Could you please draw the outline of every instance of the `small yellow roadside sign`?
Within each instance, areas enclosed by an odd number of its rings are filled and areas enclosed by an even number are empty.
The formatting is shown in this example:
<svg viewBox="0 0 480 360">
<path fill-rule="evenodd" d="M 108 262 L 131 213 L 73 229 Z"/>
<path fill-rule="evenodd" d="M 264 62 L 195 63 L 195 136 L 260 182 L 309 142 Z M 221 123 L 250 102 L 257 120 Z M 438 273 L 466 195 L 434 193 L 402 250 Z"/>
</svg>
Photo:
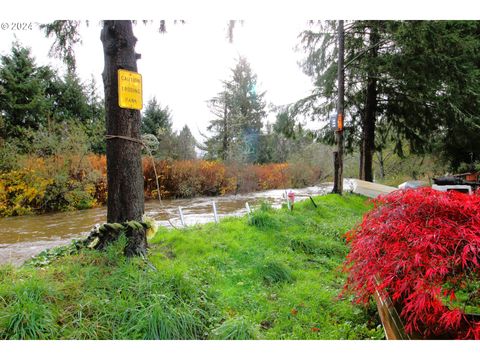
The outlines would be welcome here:
<svg viewBox="0 0 480 360">
<path fill-rule="evenodd" d="M 129 109 L 141 110 L 143 106 L 142 91 L 142 78 L 141 74 L 123 69 L 118 69 L 118 97 L 119 107 Z"/>
</svg>

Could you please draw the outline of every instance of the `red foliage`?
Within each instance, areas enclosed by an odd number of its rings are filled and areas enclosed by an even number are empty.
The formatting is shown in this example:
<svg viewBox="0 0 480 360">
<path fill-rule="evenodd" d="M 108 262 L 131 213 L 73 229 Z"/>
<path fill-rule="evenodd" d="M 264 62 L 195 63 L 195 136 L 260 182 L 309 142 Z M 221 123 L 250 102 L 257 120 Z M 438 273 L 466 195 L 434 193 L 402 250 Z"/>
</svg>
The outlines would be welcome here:
<svg viewBox="0 0 480 360">
<path fill-rule="evenodd" d="M 349 274 L 346 289 L 355 293 L 358 302 L 367 301 L 376 289 L 387 291 L 392 300 L 402 307 L 401 316 L 405 322 L 406 331 L 410 333 L 415 332 L 425 337 L 434 336 L 448 336 L 465 339 L 480 339 L 480 322 L 474 320 L 462 311 L 461 304 L 455 303 L 456 294 L 466 287 L 468 283 L 480 281 L 480 194 L 469 195 L 456 192 L 440 192 L 427 187 L 413 190 L 397 191 L 374 201 L 374 209 L 365 215 L 362 223 L 356 228 L 345 234 L 351 248 L 344 268 Z"/>
</svg>

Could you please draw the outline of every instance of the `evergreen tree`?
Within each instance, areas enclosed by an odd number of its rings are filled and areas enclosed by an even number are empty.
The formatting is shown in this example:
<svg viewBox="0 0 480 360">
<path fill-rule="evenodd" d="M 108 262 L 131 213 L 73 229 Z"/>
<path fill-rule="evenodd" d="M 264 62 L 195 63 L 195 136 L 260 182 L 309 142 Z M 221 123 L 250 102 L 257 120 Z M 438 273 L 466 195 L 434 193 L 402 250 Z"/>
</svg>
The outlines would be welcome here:
<svg viewBox="0 0 480 360">
<path fill-rule="evenodd" d="M 226 83 L 227 89 L 231 94 L 232 106 L 230 117 L 234 133 L 234 139 L 236 147 L 235 151 L 238 155 L 238 149 L 242 152 L 243 158 L 248 162 L 258 162 L 259 139 L 261 131 L 263 125 L 262 121 L 266 114 L 265 108 L 266 104 L 263 100 L 265 93 L 257 93 L 257 76 L 253 73 L 249 64 L 245 58 L 240 57 L 236 66 L 232 71 L 233 74 L 232 81 Z"/>
<path fill-rule="evenodd" d="M 413 153 L 423 153 L 433 151 L 433 145 L 440 143 L 442 148 L 455 137 L 447 134 L 465 122 L 475 123 L 478 119 L 477 97 L 471 96 L 478 92 L 478 81 L 474 80 L 478 70 L 478 51 L 479 47 L 478 22 L 450 21 L 353 21 L 347 25 L 345 36 L 346 62 L 345 76 L 346 84 L 346 99 L 345 106 L 348 116 L 345 130 L 347 150 L 360 145 L 360 178 L 372 181 L 372 159 L 375 148 L 375 128 L 378 121 L 391 126 L 392 139 L 396 144 L 395 148 L 400 156 L 405 140 Z M 335 22 L 322 23 L 319 32 L 310 30 L 303 33 L 302 42 L 307 53 L 303 66 L 304 71 L 315 79 L 316 88 L 311 96 L 299 102 L 296 108 L 324 119 L 334 111 L 336 92 L 336 61 Z"/>
<path fill-rule="evenodd" d="M 1 135 L 4 139 L 13 138 L 21 138 L 25 133 L 25 129 L 38 129 L 40 125 L 46 122 L 47 115 L 49 104 L 45 96 L 46 85 L 42 78 L 42 69 L 36 66 L 34 57 L 33 59 L 30 49 L 23 47 L 16 41 L 12 46 L 10 55 L 5 55 L 0 57 L 0 113 L 4 122 Z"/>
<path fill-rule="evenodd" d="M 55 97 L 55 102 L 53 110 L 55 117 L 59 120 L 77 119 L 78 121 L 84 122 L 91 117 L 92 113 L 89 104 L 88 95 L 86 89 L 78 77 L 75 73 L 68 72 L 62 80 L 57 81 L 57 93 Z"/>
<path fill-rule="evenodd" d="M 156 98 L 154 97 L 148 101 L 141 119 L 141 124 L 142 134 L 152 134 L 157 135 L 158 133 L 171 134 L 172 130 L 172 125 L 171 112 L 167 105 L 164 109 L 158 102 Z"/>
<path fill-rule="evenodd" d="M 175 135 L 172 130 L 172 124 L 171 113 L 167 105 L 164 109 L 157 101 L 155 97 L 149 100 L 141 119 L 142 123 L 142 134 L 152 134 L 156 136 L 159 142 L 159 146 L 155 153 L 156 157 L 163 159 L 171 159 L 175 158 Z"/>
<path fill-rule="evenodd" d="M 266 116 L 265 107 L 265 103 L 263 99 L 265 93 L 257 93 L 257 75 L 252 72 L 250 65 L 245 58 L 240 57 L 236 66 L 232 71 L 232 80 L 226 83 L 227 92 L 231 95 L 231 110 L 230 114 L 233 122 L 237 127 L 244 132 L 249 132 L 259 134 L 263 126 L 262 119 Z"/>
<path fill-rule="evenodd" d="M 235 67 L 232 71 L 232 78 L 224 83 L 224 90 L 209 102 L 211 111 L 217 117 L 210 122 L 208 130 L 214 133 L 206 142 L 207 156 L 211 158 L 220 158 L 224 160 L 236 160 L 254 162 L 258 161 L 259 139 L 263 125 L 262 121 L 266 114 L 264 97 L 265 93 L 257 93 L 257 77 L 253 72 L 246 58 L 240 57 Z"/>
<path fill-rule="evenodd" d="M 64 128 L 75 128 L 77 134 L 83 129 L 87 137 L 80 136 L 79 140 L 88 139 L 85 145 L 95 152 L 104 154 L 105 144 L 104 108 L 103 102 L 97 94 L 95 89 L 84 85 L 74 72 L 69 72 L 61 79 L 50 66 L 37 66 L 28 48 L 23 47 L 18 43 L 13 43 L 11 54 L 1 57 L 0 78 L 0 109 L 3 119 L 0 136 L 12 143 L 17 143 L 19 152 L 27 152 L 34 149 L 31 145 L 38 131 L 49 135 L 51 139 L 62 135 L 50 133 L 55 129 L 62 129 L 56 124 L 63 124 Z"/>
<path fill-rule="evenodd" d="M 225 86 L 225 90 L 220 93 L 215 97 L 208 101 L 208 105 L 212 113 L 216 118 L 210 121 L 207 130 L 213 133 L 211 137 L 207 139 L 205 149 L 207 152 L 207 158 L 214 159 L 220 159 L 224 161 L 227 160 L 230 146 L 234 137 L 234 129 L 232 125 L 231 120 L 229 117 L 232 106 L 231 103 L 231 94 L 228 93 Z"/>
<path fill-rule="evenodd" d="M 99 96 L 96 82 L 92 75 L 91 81 L 86 86 L 85 92 L 88 106 L 88 116 L 84 122 L 85 130 L 90 142 L 91 151 L 98 154 L 105 154 L 106 149 L 105 138 L 106 133 L 105 124 L 105 108 L 103 99 Z"/>
<path fill-rule="evenodd" d="M 176 149 L 175 154 L 176 159 L 181 160 L 190 160 L 196 158 L 196 153 L 195 149 L 196 145 L 196 141 L 187 125 L 185 125 L 176 137 Z"/>
<path fill-rule="evenodd" d="M 431 152 L 442 155 L 454 171 L 462 163 L 480 160 L 480 146 L 477 140 L 480 135 L 480 89 L 479 77 L 480 73 L 480 21 L 412 21 L 394 23 L 395 40 L 401 51 L 393 57 L 396 67 L 391 66 L 392 77 L 403 80 L 390 85 L 388 90 L 401 100 L 388 106 L 386 113 L 387 117 L 401 135 L 409 140 L 410 146 L 415 153 Z M 399 68 L 405 69 L 405 75 L 400 74 Z"/>
<path fill-rule="evenodd" d="M 284 135 L 287 138 L 295 138 L 295 119 L 288 110 L 284 110 L 279 112 L 276 117 L 276 121 L 273 126 L 273 131 L 278 134 Z"/>
</svg>

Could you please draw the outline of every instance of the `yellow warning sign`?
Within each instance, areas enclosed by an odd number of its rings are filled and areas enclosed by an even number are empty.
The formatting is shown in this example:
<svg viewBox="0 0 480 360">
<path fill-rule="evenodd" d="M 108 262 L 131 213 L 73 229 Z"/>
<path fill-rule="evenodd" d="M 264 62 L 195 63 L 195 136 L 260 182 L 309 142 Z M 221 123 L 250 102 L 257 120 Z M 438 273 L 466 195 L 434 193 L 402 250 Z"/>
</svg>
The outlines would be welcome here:
<svg viewBox="0 0 480 360">
<path fill-rule="evenodd" d="M 142 91 L 142 78 L 141 74 L 123 69 L 118 69 L 118 95 L 119 107 L 129 109 L 141 110 L 143 106 Z"/>
</svg>

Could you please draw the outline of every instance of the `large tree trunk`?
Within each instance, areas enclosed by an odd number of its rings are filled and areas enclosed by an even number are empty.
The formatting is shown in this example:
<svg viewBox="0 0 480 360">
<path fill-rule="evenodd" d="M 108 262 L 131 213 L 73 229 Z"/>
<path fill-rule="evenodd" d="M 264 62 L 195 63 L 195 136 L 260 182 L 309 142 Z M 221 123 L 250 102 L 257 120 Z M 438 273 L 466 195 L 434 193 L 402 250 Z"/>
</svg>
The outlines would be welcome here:
<svg viewBox="0 0 480 360">
<path fill-rule="evenodd" d="M 373 181 L 373 156 L 375 148 L 375 119 L 376 115 L 377 99 L 376 79 L 369 78 L 367 88 L 367 100 L 364 126 L 363 149 L 363 166 L 364 168 L 363 173 L 365 181 Z"/>
<path fill-rule="evenodd" d="M 136 72 L 137 68 L 136 60 L 140 57 L 134 50 L 136 39 L 133 34 L 131 21 L 105 21 L 101 34 L 101 40 L 103 44 L 105 65 L 103 74 L 106 116 L 106 125 L 107 135 L 118 135 L 140 140 L 140 111 L 120 108 L 118 104 L 118 69 L 124 69 Z M 143 178 L 141 156 L 141 144 L 123 138 L 109 138 L 106 145 L 108 197 L 107 204 L 107 222 L 112 223 L 121 223 L 132 220 L 141 221 L 144 210 Z M 129 249 L 136 248 L 131 253 L 144 253 L 146 248 L 146 241 L 145 236 L 137 236 L 133 234 L 130 239 L 136 244 L 129 244 Z"/>
<path fill-rule="evenodd" d="M 363 134 L 362 138 L 363 162 L 362 160 L 363 170 L 360 174 L 363 175 L 365 181 L 373 181 L 373 157 L 375 149 L 375 121 L 377 109 L 377 82 L 375 69 L 370 68 L 368 72 L 367 83 L 366 103 L 362 126 Z M 374 62 L 378 54 L 378 46 L 374 46 L 379 40 L 379 36 L 374 24 L 371 28 L 370 39 L 370 46 L 373 46 L 370 52 L 370 61 Z"/>
</svg>

